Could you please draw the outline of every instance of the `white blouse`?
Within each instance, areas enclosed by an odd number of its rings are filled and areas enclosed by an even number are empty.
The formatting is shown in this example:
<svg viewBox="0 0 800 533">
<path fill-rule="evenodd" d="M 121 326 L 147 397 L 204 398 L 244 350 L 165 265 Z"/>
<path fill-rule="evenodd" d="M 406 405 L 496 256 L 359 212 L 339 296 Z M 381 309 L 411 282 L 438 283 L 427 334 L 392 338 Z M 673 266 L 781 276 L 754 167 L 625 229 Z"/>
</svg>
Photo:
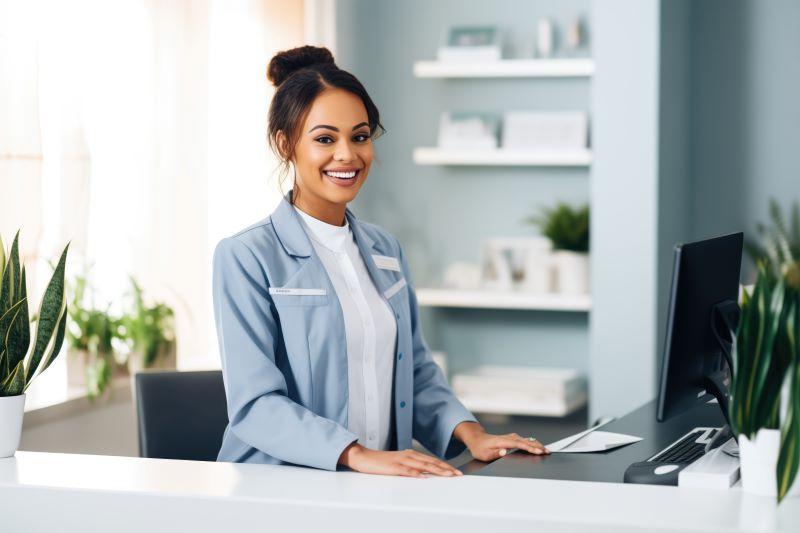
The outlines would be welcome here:
<svg viewBox="0 0 800 533">
<path fill-rule="evenodd" d="M 390 307 L 376 289 L 357 246 L 348 222 L 343 226 L 330 225 L 307 214 L 294 206 L 300 216 L 315 249 L 332 283 L 343 312 L 346 338 L 348 369 L 348 420 L 347 429 L 359 436 L 358 443 L 371 449 L 386 450 L 389 446 L 393 381 L 393 372 L 397 325 Z"/>
</svg>

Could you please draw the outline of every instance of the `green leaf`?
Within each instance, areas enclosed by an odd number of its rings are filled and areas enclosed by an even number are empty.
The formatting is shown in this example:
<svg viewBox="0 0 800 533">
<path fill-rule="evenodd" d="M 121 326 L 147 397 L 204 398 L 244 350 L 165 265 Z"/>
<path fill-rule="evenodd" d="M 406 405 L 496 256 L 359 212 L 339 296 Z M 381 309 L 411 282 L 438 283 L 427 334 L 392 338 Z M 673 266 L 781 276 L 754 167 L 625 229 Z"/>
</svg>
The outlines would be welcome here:
<svg viewBox="0 0 800 533">
<path fill-rule="evenodd" d="M 17 299 L 15 297 L 15 290 L 18 284 L 17 277 L 17 272 L 13 266 L 18 263 L 18 241 L 19 231 L 18 231 L 13 242 L 9 258 L 3 273 L 2 279 L 0 282 L 0 316 L 10 309 Z M 0 335 L 4 335 L 5 331 L 0 329 Z M 17 260 L 13 260 L 16 256 Z"/>
<path fill-rule="evenodd" d="M 800 457 L 800 357 L 798 357 L 792 368 L 790 387 L 791 392 L 790 399 L 785 421 L 781 430 L 781 441 L 776 473 L 777 477 L 777 485 L 778 503 L 782 500 L 792 486 L 797 474 Z"/>
<path fill-rule="evenodd" d="M 2 279 L 6 263 L 5 250 L 1 234 L 0 236 L 0 279 Z M 0 294 L 1 299 L 2 294 Z"/>
<path fill-rule="evenodd" d="M 55 270 L 42 298 L 36 332 L 34 347 L 27 371 L 27 381 L 31 380 L 38 367 L 47 347 L 51 340 L 66 308 L 66 302 L 64 281 L 65 265 L 69 244 L 67 244 L 62 253 Z"/>
<path fill-rule="evenodd" d="M 30 320 L 29 316 L 26 289 L 26 277 L 25 268 L 23 267 L 21 272 L 20 279 L 19 296 L 22 303 L 19 307 L 14 319 L 12 321 L 7 332 L 5 347 L 9 359 L 8 364 L 10 368 L 15 368 L 19 361 L 24 360 L 30 346 Z"/>
<path fill-rule="evenodd" d="M 757 387 L 758 377 L 763 366 L 764 350 L 763 351 L 764 339 L 768 334 L 769 312 L 770 308 L 768 301 L 772 301 L 772 293 L 769 279 L 764 271 L 757 282 L 750 308 L 749 322 L 746 326 L 747 342 L 742 344 L 741 360 L 745 363 L 739 374 L 744 381 L 742 390 L 738 391 L 742 402 L 742 428 L 746 435 L 751 436 L 757 428 L 753 428 L 753 415 L 757 398 L 754 393 Z"/>
<path fill-rule="evenodd" d="M 65 334 L 67 318 L 67 313 L 64 312 L 57 328 L 54 340 L 44 360 L 45 361 L 40 372 L 44 372 L 52 363 L 60 353 Z"/>
<path fill-rule="evenodd" d="M 781 279 L 773 291 L 767 314 L 768 320 L 765 321 L 763 343 L 760 347 L 754 374 L 755 379 L 751 383 L 750 393 L 754 399 L 752 403 L 754 411 L 758 412 L 758 403 L 766 402 L 771 405 L 775 403 L 774 398 L 764 398 L 764 392 L 771 376 L 769 371 L 773 369 L 774 348 L 781 325 L 784 313 L 784 301 L 786 293 L 785 285 Z"/>
<path fill-rule="evenodd" d="M 800 254 L 800 204 L 794 203 L 792 207 L 791 224 L 791 240 L 793 244 L 793 251 L 796 256 Z"/>
<path fill-rule="evenodd" d="M 6 335 L 10 328 L 13 320 L 20 306 L 21 306 L 27 302 L 27 300 L 20 300 L 4 313 L 0 314 L 0 348 L 5 352 L 6 347 L 5 342 Z M 0 365 L 0 380 L 4 379 L 14 367 L 9 364 L 9 358 L 5 357 L 4 365 Z"/>
<path fill-rule="evenodd" d="M 543 208 L 539 216 L 530 217 L 525 221 L 539 225 L 542 232 L 552 243 L 555 250 L 567 250 L 579 252 L 589 252 L 589 206 L 575 208 L 565 203 L 561 202 L 552 208 Z"/>
<path fill-rule="evenodd" d="M 25 381 L 24 372 L 24 365 L 21 361 L 0 385 L 0 391 L 6 396 L 14 396 L 22 394 L 24 390 Z"/>
</svg>

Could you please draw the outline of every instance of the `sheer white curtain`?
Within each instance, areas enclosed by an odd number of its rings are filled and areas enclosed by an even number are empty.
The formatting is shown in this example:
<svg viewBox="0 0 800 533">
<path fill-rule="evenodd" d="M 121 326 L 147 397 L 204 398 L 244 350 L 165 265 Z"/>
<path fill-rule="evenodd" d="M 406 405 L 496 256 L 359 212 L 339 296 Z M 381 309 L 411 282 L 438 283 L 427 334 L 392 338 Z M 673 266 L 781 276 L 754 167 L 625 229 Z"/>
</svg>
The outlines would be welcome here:
<svg viewBox="0 0 800 533">
<path fill-rule="evenodd" d="M 39 118 L 38 79 L 38 62 L 39 50 L 35 31 L 35 14 L 23 4 L 0 0 L 0 96 L 0 192 L 0 233 L 5 239 L 4 245 L 9 248 L 17 229 L 24 228 L 20 249 L 21 257 L 28 264 L 27 275 L 32 285 L 36 282 L 36 268 L 31 264 L 41 243 L 42 229 L 42 141 Z"/>
<path fill-rule="evenodd" d="M 211 304 L 211 254 L 217 240 L 269 214 L 281 197 L 273 176 L 277 163 L 266 149 L 266 115 L 271 91 L 265 75 L 267 61 L 277 51 L 303 43 L 304 13 L 303 0 L 123 0 L 23 1 L 0 0 L 0 125 L 0 229 L 4 237 L 21 226 L 28 259 L 38 260 L 42 278 L 50 278 L 46 260 L 54 257 L 67 240 L 72 239 L 69 268 L 74 273 L 88 264 L 101 301 L 119 302 L 130 274 L 136 275 L 151 298 L 167 301 L 176 311 L 179 368 L 219 366 Z"/>
</svg>

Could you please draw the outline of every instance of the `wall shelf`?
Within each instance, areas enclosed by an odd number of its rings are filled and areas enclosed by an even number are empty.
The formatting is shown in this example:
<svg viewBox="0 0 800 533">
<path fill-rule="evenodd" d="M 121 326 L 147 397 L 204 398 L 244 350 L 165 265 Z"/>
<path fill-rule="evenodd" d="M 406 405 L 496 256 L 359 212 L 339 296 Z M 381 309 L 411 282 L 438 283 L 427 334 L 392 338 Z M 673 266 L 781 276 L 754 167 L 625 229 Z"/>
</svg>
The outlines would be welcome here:
<svg viewBox="0 0 800 533">
<path fill-rule="evenodd" d="M 569 403 L 556 403 L 548 405 L 536 404 L 532 404 L 515 401 L 507 401 L 487 399 L 466 396 L 458 398 L 468 410 L 474 413 L 551 417 L 563 417 L 567 416 L 586 405 L 588 397 L 584 394 Z"/>
<path fill-rule="evenodd" d="M 417 288 L 416 293 L 419 306 L 428 307 L 463 308 L 498 309 L 586 312 L 591 310 L 591 297 L 587 295 L 574 295 L 529 293 L 516 291 L 466 290 L 427 288 Z"/>
<path fill-rule="evenodd" d="M 594 74 L 595 68 L 594 60 L 587 58 L 571 58 L 567 59 L 508 59 L 493 61 L 466 61 L 462 62 L 450 61 L 421 61 L 415 62 L 413 67 L 414 75 L 419 78 L 489 78 L 512 77 L 588 77 Z"/>
<path fill-rule="evenodd" d="M 592 153 L 589 149 L 535 150 L 503 149 L 482 150 L 448 149 L 432 147 L 422 147 L 414 149 L 413 159 L 416 164 L 429 165 L 516 166 L 560 166 L 573 167 L 590 166 L 592 159 Z"/>
</svg>

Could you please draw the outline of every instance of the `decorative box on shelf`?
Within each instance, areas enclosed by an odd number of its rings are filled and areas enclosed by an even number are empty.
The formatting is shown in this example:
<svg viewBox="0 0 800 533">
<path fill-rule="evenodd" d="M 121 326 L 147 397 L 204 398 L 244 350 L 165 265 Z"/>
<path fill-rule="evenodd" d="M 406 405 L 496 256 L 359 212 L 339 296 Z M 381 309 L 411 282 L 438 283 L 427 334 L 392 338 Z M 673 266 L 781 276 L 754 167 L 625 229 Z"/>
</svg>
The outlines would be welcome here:
<svg viewBox="0 0 800 533">
<path fill-rule="evenodd" d="M 546 368 L 485 365 L 473 369 L 467 372 L 454 375 L 452 381 L 453 390 L 465 406 L 473 412 L 486 413 L 557 417 L 567 416 L 585 405 L 587 400 L 586 380 L 577 370 L 566 368 Z"/>
</svg>

